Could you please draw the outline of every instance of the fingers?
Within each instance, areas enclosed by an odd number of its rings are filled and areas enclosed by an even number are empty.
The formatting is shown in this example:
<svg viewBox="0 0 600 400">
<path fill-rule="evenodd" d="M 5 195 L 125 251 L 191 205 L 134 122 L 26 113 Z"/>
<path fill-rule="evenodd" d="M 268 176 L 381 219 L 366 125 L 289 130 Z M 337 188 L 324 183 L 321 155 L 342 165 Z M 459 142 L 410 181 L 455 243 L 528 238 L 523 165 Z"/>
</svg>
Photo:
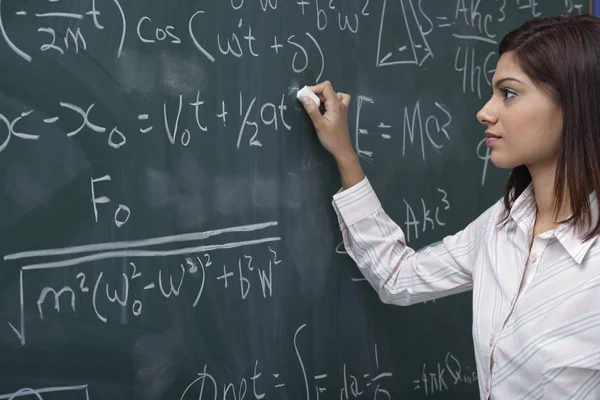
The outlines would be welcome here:
<svg viewBox="0 0 600 400">
<path fill-rule="evenodd" d="M 323 106 L 326 101 L 326 100 L 325 96 L 321 93 L 317 94 L 316 94 L 319 98 L 321 102 L 321 103 Z"/>
<path fill-rule="evenodd" d="M 337 94 L 340 102 L 347 108 L 349 107 L 351 99 L 351 96 L 345 93 L 338 92 Z"/>
<path fill-rule="evenodd" d="M 313 86 L 308 87 L 323 100 L 325 104 L 325 108 L 327 109 L 339 101 L 338 97 L 329 81 L 325 81 Z"/>
<path fill-rule="evenodd" d="M 321 125 L 323 117 L 319 108 L 315 102 L 311 99 L 307 97 L 301 97 L 300 101 L 301 100 L 305 110 L 312 121 L 315 127 L 317 128 Z"/>
<path fill-rule="evenodd" d="M 324 108 L 327 112 L 323 115 L 321 110 L 310 98 L 301 98 L 301 100 L 307 113 L 315 126 L 318 129 L 323 126 L 327 119 L 331 120 L 332 116 L 349 107 L 351 100 L 351 95 L 344 93 L 336 93 L 329 81 L 324 81 L 308 88 L 320 98 L 321 102 L 321 108 Z"/>
</svg>

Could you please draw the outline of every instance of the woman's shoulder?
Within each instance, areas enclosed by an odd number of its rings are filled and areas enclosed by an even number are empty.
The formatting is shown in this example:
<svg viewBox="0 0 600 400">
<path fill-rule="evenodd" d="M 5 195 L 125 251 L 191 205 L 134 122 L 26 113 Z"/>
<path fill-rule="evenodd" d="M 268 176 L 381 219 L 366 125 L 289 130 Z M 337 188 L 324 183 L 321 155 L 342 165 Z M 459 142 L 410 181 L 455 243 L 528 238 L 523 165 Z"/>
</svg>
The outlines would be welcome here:
<svg viewBox="0 0 600 400">
<path fill-rule="evenodd" d="M 472 220 L 465 228 L 465 230 L 477 231 L 481 234 L 496 232 L 496 228 L 500 227 L 505 215 L 505 206 L 502 198 L 489 205 Z"/>
</svg>

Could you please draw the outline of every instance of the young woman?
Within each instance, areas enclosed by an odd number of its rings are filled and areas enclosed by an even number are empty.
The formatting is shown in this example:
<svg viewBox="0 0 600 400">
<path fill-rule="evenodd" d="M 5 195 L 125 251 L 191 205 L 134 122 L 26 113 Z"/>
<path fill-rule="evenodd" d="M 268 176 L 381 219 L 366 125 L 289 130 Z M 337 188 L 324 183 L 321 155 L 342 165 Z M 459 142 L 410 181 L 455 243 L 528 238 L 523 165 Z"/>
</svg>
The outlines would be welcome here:
<svg viewBox="0 0 600 400">
<path fill-rule="evenodd" d="M 336 159 L 344 188 L 334 195 L 333 204 L 338 216 L 346 250 L 385 303 L 408 305 L 473 289 L 473 335 L 481 399 L 600 399 L 600 252 L 598 208 L 600 189 L 600 20 L 592 16 L 580 14 L 532 20 L 507 34 L 499 45 L 500 56 L 493 79 L 492 97 L 476 116 L 485 127 L 486 144 L 491 150 L 491 161 L 498 167 L 512 169 L 503 197 L 461 231 L 419 251 L 407 247 L 403 231 L 386 214 L 363 171 L 351 143 L 346 121 L 350 95 L 335 92 L 329 81 L 311 87 L 324 104 L 324 115 L 310 99 L 301 99 L 322 144 Z"/>
</svg>

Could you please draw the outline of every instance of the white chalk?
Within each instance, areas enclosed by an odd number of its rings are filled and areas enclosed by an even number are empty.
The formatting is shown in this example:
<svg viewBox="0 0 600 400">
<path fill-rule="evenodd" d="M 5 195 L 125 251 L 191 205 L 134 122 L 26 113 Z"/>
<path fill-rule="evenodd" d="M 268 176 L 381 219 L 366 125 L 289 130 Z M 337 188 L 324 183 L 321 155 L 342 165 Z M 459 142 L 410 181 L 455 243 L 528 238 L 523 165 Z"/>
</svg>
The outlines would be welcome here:
<svg viewBox="0 0 600 400">
<path fill-rule="evenodd" d="M 297 97 L 300 101 L 300 97 L 307 97 L 311 99 L 316 103 L 317 107 L 321 106 L 320 105 L 320 98 L 309 88 L 305 85 L 304 87 L 297 92 Z"/>
</svg>

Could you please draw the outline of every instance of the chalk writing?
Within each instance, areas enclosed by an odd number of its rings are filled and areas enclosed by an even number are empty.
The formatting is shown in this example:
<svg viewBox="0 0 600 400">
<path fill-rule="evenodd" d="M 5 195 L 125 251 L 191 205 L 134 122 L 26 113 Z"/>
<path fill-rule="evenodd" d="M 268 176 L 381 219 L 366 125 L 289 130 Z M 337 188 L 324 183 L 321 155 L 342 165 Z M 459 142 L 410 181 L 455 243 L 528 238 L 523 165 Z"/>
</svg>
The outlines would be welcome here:
<svg viewBox="0 0 600 400">
<path fill-rule="evenodd" d="M 293 338 L 293 343 L 296 359 L 302 375 L 303 387 L 302 393 L 297 393 L 297 399 L 314 400 L 329 398 L 337 398 L 341 400 L 358 399 L 388 400 L 392 398 L 386 387 L 393 377 L 392 373 L 380 369 L 377 344 L 374 345 L 374 355 L 376 370 L 357 373 L 350 372 L 345 363 L 340 368 L 342 375 L 341 381 L 339 381 L 340 374 L 321 373 L 314 375 L 309 375 L 306 369 L 299 337 L 307 325 L 303 324 L 296 331 Z M 266 373 L 261 370 L 259 359 L 253 363 L 253 372 L 251 376 L 243 376 L 231 381 L 219 381 L 210 372 L 209 367 L 205 364 L 198 376 L 183 390 L 180 400 L 193 399 L 225 399 L 229 396 L 236 399 L 253 398 L 257 399 L 278 397 L 278 392 L 286 388 L 285 378 L 277 370 Z"/>
<path fill-rule="evenodd" d="M 405 233 L 407 242 L 411 240 L 411 230 L 414 234 L 416 240 L 419 236 L 419 231 L 423 233 L 427 231 L 429 226 L 431 230 L 435 230 L 436 226 L 441 227 L 446 225 L 441 216 L 441 211 L 445 211 L 450 209 L 450 204 L 447 198 L 447 193 L 444 189 L 436 188 L 439 196 L 439 205 L 435 206 L 435 211 L 430 215 L 432 210 L 427 205 L 424 198 L 421 198 L 422 213 L 418 213 L 417 215 L 422 216 L 422 220 L 416 217 L 413 207 L 404 199 L 403 200 L 406 207 Z M 421 225 L 421 230 L 418 229 Z"/>
<path fill-rule="evenodd" d="M 370 135 L 393 143 L 396 138 L 402 141 L 402 156 L 405 156 L 410 148 L 419 147 L 422 160 L 426 161 L 427 153 L 426 148 L 430 148 L 436 153 L 441 153 L 445 142 L 451 141 L 451 133 L 450 128 L 452 121 L 451 109 L 444 104 L 435 101 L 429 115 L 423 115 L 421 111 L 422 107 L 418 100 L 414 106 L 405 106 L 403 112 L 402 135 L 394 135 L 393 125 L 401 122 L 394 121 L 390 115 L 386 121 L 381 121 L 375 126 L 368 127 L 360 121 L 371 112 L 377 110 L 376 100 L 368 96 L 357 95 L 357 107 L 354 131 L 354 142 L 357 153 L 362 159 L 370 163 L 374 162 L 374 152 L 363 147 L 364 139 Z"/>
<path fill-rule="evenodd" d="M 491 87 L 492 77 L 495 71 L 495 66 L 497 62 L 497 55 L 495 51 L 488 52 L 480 66 L 476 60 L 476 49 L 469 47 L 462 48 L 460 45 L 456 52 L 454 67 L 457 72 L 461 73 L 462 83 L 462 89 L 463 93 L 476 93 L 478 98 L 482 99 L 482 81 L 485 81 L 486 87 L 484 93 L 488 93 Z"/>
<path fill-rule="evenodd" d="M 422 393 L 427 396 L 449 391 L 452 387 L 460 384 L 473 385 L 477 385 L 477 372 L 468 366 L 464 366 L 451 352 L 447 352 L 443 362 L 439 362 L 431 369 L 425 362 L 422 366 L 421 374 L 418 379 L 413 380 L 414 385 L 414 390 Z"/>
<path fill-rule="evenodd" d="M 277 254 L 277 250 L 268 245 L 266 258 L 260 259 L 247 255 L 239 259 L 235 266 L 220 264 L 218 272 L 208 274 L 207 269 L 216 270 L 210 252 L 221 249 L 229 249 L 278 242 L 280 237 L 267 237 L 260 239 L 191 246 L 173 250 L 153 250 L 144 248 L 160 245 L 202 240 L 234 232 L 242 233 L 265 230 L 277 225 L 277 221 L 258 224 L 227 228 L 219 230 L 153 238 L 134 241 L 105 243 L 63 248 L 36 250 L 5 255 L 4 260 L 19 260 L 50 256 L 81 255 L 63 260 L 28 264 L 21 267 L 20 276 L 20 303 L 21 317 L 20 326 L 8 323 L 23 345 L 26 343 L 24 315 L 25 311 L 24 272 L 60 269 L 67 267 L 84 266 L 95 261 L 119 258 L 130 259 L 127 270 L 119 273 L 121 277 L 119 287 L 113 287 L 104 277 L 110 271 L 101 271 L 96 274 L 82 270 L 76 275 L 77 285 L 49 286 L 42 288 L 36 298 L 35 304 L 40 319 L 48 319 L 47 305 L 58 314 L 70 311 L 75 313 L 77 304 L 85 300 L 91 302 L 96 317 L 105 324 L 109 321 L 106 313 L 101 309 L 111 304 L 132 310 L 131 314 L 136 317 L 142 313 L 143 305 L 139 295 L 133 292 L 134 284 L 144 292 L 157 292 L 166 299 L 178 297 L 187 276 L 193 276 L 193 301 L 191 306 L 196 307 L 201 299 L 208 278 L 212 278 L 217 282 L 222 282 L 225 290 L 237 284 L 240 299 L 247 299 L 250 289 L 258 285 L 262 298 L 271 298 L 273 293 L 273 274 L 279 268 L 282 261 Z M 182 259 L 175 259 L 173 268 L 162 268 L 152 273 L 147 273 L 141 260 L 150 257 L 165 257 L 192 254 Z"/>
<path fill-rule="evenodd" d="M 22 388 L 13 393 L 5 394 L 0 394 L 0 400 L 15 400 L 23 398 L 32 398 L 44 400 L 49 400 L 63 398 L 68 393 L 76 392 L 77 397 L 68 397 L 71 398 L 85 400 L 91 400 L 88 391 L 88 385 L 80 385 L 78 386 L 48 387 L 34 389 L 32 388 Z"/>
<path fill-rule="evenodd" d="M 434 59 L 434 54 L 427 40 L 427 36 L 432 33 L 434 26 L 429 16 L 425 14 L 420 4 L 416 6 L 412 0 L 389 1 L 383 0 L 383 6 L 380 21 L 379 35 L 377 39 L 377 54 L 376 63 L 377 67 L 412 64 L 421 66 L 429 59 Z M 396 32 L 399 24 L 402 31 L 400 35 Z M 387 43 L 394 43 L 393 46 Z"/>
<path fill-rule="evenodd" d="M 254 96 L 250 101 L 246 100 L 243 93 L 238 92 L 238 103 L 240 123 L 235 142 L 238 150 L 242 144 L 242 136 L 249 135 L 246 143 L 250 146 L 262 146 L 259 136 L 260 128 L 264 129 L 268 128 L 275 132 L 282 130 L 291 131 L 292 127 L 289 122 L 289 97 L 283 94 L 271 102 L 256 103 L 258 96 Z M 166 100 L 163 102 L 162 125 L 166 138 L 171 145 L 181 145 L 185 147 L 189 145 L 193 134 L 207 131 L 206 122 L 201 121 L 201 106 L 205 105 L 198 89 L 194 98 L 186 99 L 180 94 L 175 104 Z M 40 115 L 33 110 L 29 110 L 10 120 L 0 112 L 0 121 L 6 129 L 4 140 L 0 144 L 0 154 L 7 148 L 12 137 L 27 140 L 38 140 L 41 134 L 29 132 L 18 131 L 18 124 L 25 118 L 40 118 Z M 88 129 L 93 132 L 100 133 L 108 133 L 108 128 L 94 122 L 93 117 L 95 102 L 84 108 L 72 103 L 60 101 L 60 106 L 77 114 L 81 119 L 80 125 L 66 133 L 66 137 L 73 137 Z M 118 126 L 113 126 L 106 137 L 108 146 L 118 150 L 127 143 L 127 135 L 120 130 Z M 155 129 L 151 119 L 152 115 L 148 113 L 138 113 L 135 118 L 142 124 L 138 131 L 142 134 L 147 134 Z M 223 99 L 221 111 L 216 114 L 216 118 L 221 120 L 222 125 L 226 127 L 227 119 L 227 102 Z M 193 114 L 195 121 L 195 126 L 185 127 L 180 126 L 180 121 L 186 116 L 185 112 Z M 44 124 L 55 124 L 60 120 L 59 115 L 43 119 Z"/>
<path fill-rule="evenodd" d="M 158 273 L 147 278 L 140 263 L 129 261 L 130 270 L 126 273 L 122 273 L 122 278 L 117 286 L 120 290 L 113 288 L 107 281 L 103 280 L 104 272 L 100 272 L 96 277 L 90 277 L 91 284 L 87 287 L 88 275 L 84 272 L 79 272 L 76 279 L 80 279 L 80 286 L 74 290 L 71 286 L 64 286 L 58 290 L 47 286 L 42 289 L 36 302 L 40 319 L 44 319 L 44 305 L 48 299 L 57 313 L 61 313 L 61 297 L 70 307 L 71 311 L 76 312 L 76 302 L 83 301 L 76 298 L 78 294 L 82 295 L 91 292 L 91 301 L 96 315 L 99 320 L 105 323 L 109 320 L 100 309 L 101 304 L 112 303 L 117 304 L 124 308 L 130 308 L 133 315 L 137 317 L 142 313 L 143 304 L 130 289 L 139 278 L 144 291 L 151 293 L 157 291 L 166 299 L 179 296 L 187 276 L 194 276 L 200 283 L 198 288 L 192 289 L 195 293 L 193 307 L 197 305 L 202 295 L 207 279 L 207 268 L 213 265 L 209 252 L 191 257 L 187 257 L 179 264 L 179 268 L 168 269 L 159 269 Z M 267 266 L 253 265 L 251 256 L 245 256 L 245 260 L 238 259 L 237 271 L 239 275 L 235 276 L 235 272 L 228 272 L 227 265 L 222 264 L 222 274 L 216 277 L 216 281 L 223 281 L 225 289 L 235 284 L 239 284 L 239 294 L 242 299 L 247 299 L 250 290 L 256 283 L 260 283 L 263 298 L 271 298 L 273 293 L 273 268 L 275 264 L 270 260 Z M 251 284 L 250 275 L 258 276 L 257 282 Z M 228 283 L 231 277 L 232 284 Z"/>
<path fill-rule="evenodd" d="M 47 26 L 41 26 L 36 30 L 43 36 L 44 42 L 38 49 L 43 52 L 51 51 L 63 55 L 71 51 L 78 55 L 80 50 L 87 50 L 87 42 L 79 26 L 73 30 L 70 26 L 66 31 L 61 43 L 57 42 L 57 35 L 54 28 Z M 88 14 L 92 18 L 95 29 L 100 30 L 104 29 L 98 18 L 103 14 L 96 7 L 96 1 L 92 0 L 92 10 L 87 10 L 84 14 L 59 11 L 45 12 L 36 12 L 32 13 L 35 17 L 44 22 L 57 19 L 78 20 L 83 20 Z M 29 53 L 21 49 L 10 37 L 4 26 L 2 15 L 2 1 L 0 1 L 0 34 L 12 50 L 18 55 L 30 63 L 34 59 Z M 121 56 L 127 30 L 127 23 L 125 14 L 119 0 L 111 0 L 118 11 L 121 18 L 121 33 L 118 48 L 116 52 L 117 58 Z M 15 15 L 26 17 L 30 12 L 25 10 L 18 10 Z"/>
</svg>

